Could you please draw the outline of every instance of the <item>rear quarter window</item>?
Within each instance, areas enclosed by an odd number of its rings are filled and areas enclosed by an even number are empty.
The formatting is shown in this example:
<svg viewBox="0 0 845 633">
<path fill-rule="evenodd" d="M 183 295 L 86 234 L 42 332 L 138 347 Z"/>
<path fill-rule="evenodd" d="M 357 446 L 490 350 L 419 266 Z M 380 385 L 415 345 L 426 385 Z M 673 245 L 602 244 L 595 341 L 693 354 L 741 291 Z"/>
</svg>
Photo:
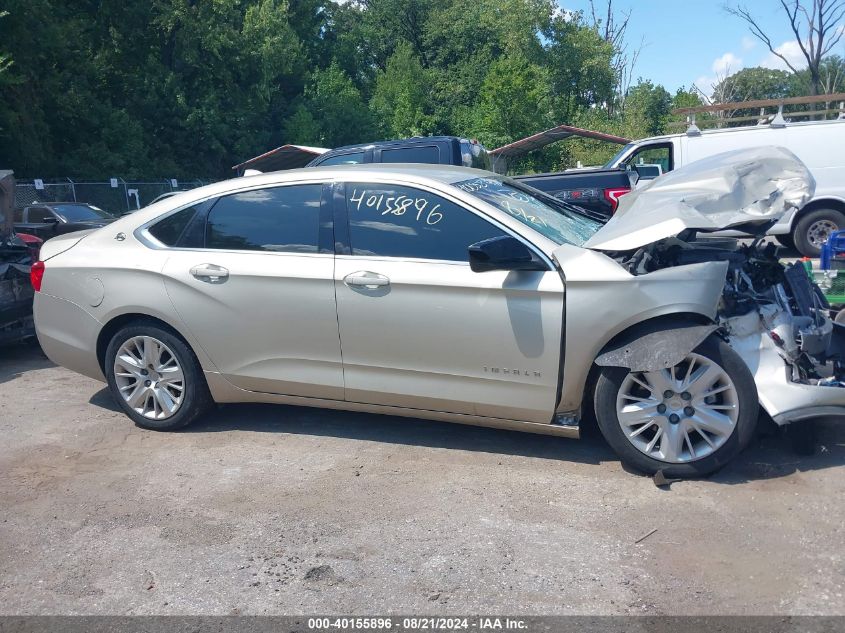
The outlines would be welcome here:
<svg viewBox="0 0 845 633">
<path fill-rule="evenodd" d="M 179 242 L 190 222 L 197 215 L 197 208 L 192 206 L 168 216 L 162 220 L 151 226 L 148 230 L 150 234 L 163 244 L 169 246 L 176 246 Z"/>
</svg>

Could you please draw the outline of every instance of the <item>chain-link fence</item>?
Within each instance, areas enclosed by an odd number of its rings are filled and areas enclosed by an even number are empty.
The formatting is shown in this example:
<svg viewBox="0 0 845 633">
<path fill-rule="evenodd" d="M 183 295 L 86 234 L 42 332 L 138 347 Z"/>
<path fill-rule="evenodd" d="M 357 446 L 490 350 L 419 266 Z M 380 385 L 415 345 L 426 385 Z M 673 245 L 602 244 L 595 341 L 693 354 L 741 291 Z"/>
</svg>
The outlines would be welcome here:
<svg viewBox="0 0 845 633">
<path fill-rule="evenodd" d="M 18 181 L 15 188 L 15 208 L 39 202 L 85 202 L 116 214 L 120 214 L 142 208 L 164 193 L 193 189 L 208 183 L 200 180 L 185 181 L 165 180 L 150 182 L 127 181 L 119 178 L 104 182 L 81 182 L 68 179 L 45 182 L 40 180 Z"/>
</svg>

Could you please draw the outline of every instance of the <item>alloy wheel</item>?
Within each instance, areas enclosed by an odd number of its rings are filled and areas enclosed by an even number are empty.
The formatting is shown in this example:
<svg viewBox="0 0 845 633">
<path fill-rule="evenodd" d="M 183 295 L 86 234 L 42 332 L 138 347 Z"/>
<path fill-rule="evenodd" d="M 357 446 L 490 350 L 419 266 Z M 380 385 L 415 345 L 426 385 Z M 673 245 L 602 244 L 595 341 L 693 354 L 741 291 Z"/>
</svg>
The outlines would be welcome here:
<svg viewBox="0 0 845 633">
<path fill-rule="evenodd" d="M 170 348 L 158 339 L 148 336 L 136 336 L 125 341 L 119 348 L 115 357 L 113 370 L 115 381 L 121 396 L 128 405 L 139 414 L 150 419 L 160 420 L 172 417 L 179 409 L 184 399 L 185 387 L 184 373 L 177 358 Z"/>
<path fill-rule="evenodd" d="M 623 381 L 617 396 L 616 408 L 618 421 L 626 437 L 632 445 L 647 456 L 657 460 L 675 464 L 691 462 L 706 457 L 719 449 L 730 437 L 736 428 L 739 412 L 737 390 L 726 371 L 710 358 L 692 352 L 685 360 L 673 367 L 650 372 L 630 372 Z"/>
</svg>

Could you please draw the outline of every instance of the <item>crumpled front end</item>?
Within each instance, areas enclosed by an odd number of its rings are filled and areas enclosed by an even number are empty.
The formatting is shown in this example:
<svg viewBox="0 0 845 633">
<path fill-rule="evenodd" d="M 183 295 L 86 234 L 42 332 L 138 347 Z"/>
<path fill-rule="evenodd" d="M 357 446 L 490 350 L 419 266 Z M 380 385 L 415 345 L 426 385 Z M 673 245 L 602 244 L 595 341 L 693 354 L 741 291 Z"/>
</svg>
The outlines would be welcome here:
<svg viewBox="0 0 845 633">
<path fill-rule="evenodd" d="M 812 198 L 815 190 L 815 182 L 808 168 L 790 151 L 780 146 L 749 148 L 727 152 L 693 162 L 657 178 L 647 185 L 622 197 L 618 209 L 613 218 L 584 244 L 585 248 L 607 251 L 624 251 L 642 247 L 687 231 L 712 232 L 732 229 L 753 234 L 762 234 L 788 212 L 800 208 Z"/>
<path fill-rule="evenodd" d="M 733 240 L 684 240 L 671 237 L 634 252 L 617 254 L 617 259 L 631 274 L 642 275 L 669 268 L 682 267 L 705 261 L 722 261 L 727 263 L 727 275 L 714 322 L 733 349 L 743 358 L 754 376 L 761 405 L 777 423 L 782 424 L 823 415 L 845 415 L 845 326 L 832 322 L 826 300 L 801 263 L 785 266 L 778 260 L 776 247 L 771 244 L 763 246 L 757 241 L 750 245 L 742 245 Z"/>
<path fill-rule="evenodd" d="M 732 348 L 739 353 L 754 375 L 761 405 L 778 425 L 824 415 L 845 416 L 845 327 L 831 321 L 825 302 L 801 265 L 794 265 L 783 270 L 783 280 L 760 290 L 755 288 L 751 279 L 739 277 L 739 284 L 727 284 L 737 297 L 753 298 L 756 307 L 742 314 L 723 313 L 720 319 Z"/>
</svg>

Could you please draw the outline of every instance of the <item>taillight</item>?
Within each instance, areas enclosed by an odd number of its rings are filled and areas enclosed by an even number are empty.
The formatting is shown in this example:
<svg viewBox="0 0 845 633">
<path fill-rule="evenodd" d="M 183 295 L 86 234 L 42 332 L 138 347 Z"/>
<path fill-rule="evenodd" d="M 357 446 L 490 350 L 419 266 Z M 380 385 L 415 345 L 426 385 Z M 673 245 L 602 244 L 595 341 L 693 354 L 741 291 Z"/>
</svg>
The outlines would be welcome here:
<svg viewBox="0 0 845 633">
<path fill-rule="evenodd" d="M 31 266 L 30 277 L 32 287 L 36 292 L 40 292 L 45 269 L 45 265 L 43 261 L 37 261 Z"/>
<path fill-rule="evenodd" d="M 615 212 L 617 209 L 620 197 L 625 194 L 632 190 L 629 188 L 611 188 L 604 190 L 604 196 L 606 200 L 610 203 L 612 212 Z"/>
</svg>

